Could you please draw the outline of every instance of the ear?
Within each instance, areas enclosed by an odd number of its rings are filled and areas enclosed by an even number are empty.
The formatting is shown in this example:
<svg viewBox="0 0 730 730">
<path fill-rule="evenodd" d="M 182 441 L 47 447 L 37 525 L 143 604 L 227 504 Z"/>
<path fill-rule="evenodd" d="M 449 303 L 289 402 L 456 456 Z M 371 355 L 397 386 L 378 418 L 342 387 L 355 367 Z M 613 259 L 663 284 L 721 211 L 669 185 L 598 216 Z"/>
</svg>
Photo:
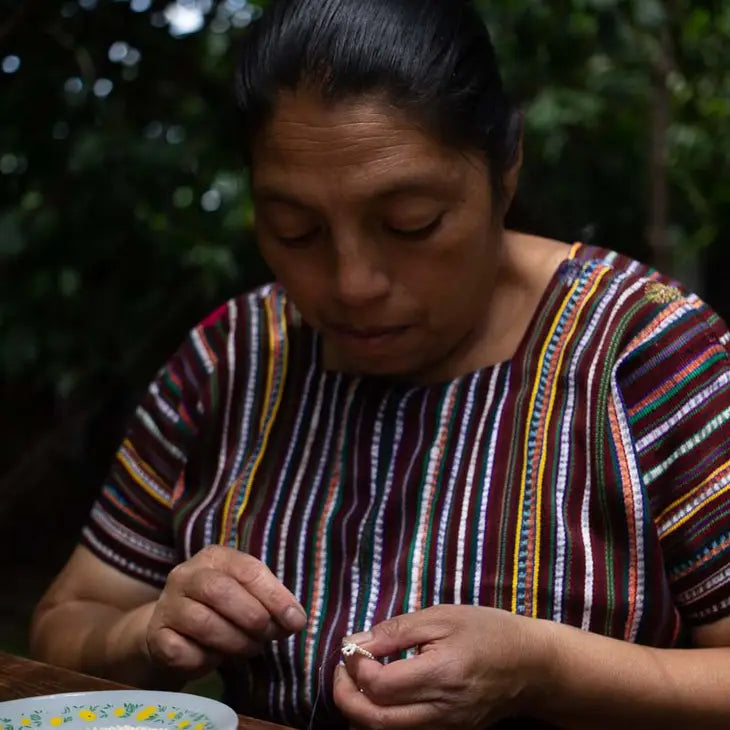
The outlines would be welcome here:
<svg viewBox="0 0 730 730">
<path fill-rule="evenodd" d="M 517 191 L 523 160 L 524 117 L 521 111 L 516 111 L 513 115 L 510 125 L 510 138 L 512 141 L 512 147 L 510 157 L 510 163 L 505 172 L 503 178 L 504 204 L 504 209 L 505 215 L 511 206 Z"/>
</svg>

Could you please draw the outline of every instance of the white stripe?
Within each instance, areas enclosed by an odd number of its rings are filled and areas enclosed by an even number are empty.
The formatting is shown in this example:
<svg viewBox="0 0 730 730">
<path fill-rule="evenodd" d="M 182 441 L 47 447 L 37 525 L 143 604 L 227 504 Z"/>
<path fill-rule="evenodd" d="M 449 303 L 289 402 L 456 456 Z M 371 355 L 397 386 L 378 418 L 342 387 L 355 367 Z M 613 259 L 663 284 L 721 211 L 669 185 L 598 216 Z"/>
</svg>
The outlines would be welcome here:
<svg viewBox="0 0 730 730">
<path fill-rule="evenodd" d="M 373 543 L 372 569 L 364 629 L 369 630 L 372 626 L 374 615 L 380 599 L 382 558 L 383 550 L 385 512 L 392 492 L 394 471 L 397 461 L 394 457 L 400 446 L 404 428 L 404 417 L 405 411 L 414 391 L 409 391 L 401 400 L 397 411 L 393 442 L 390 461 L 376 518 Z M 378 456 L 372 460 L 371 469 L 371 483 L 377 492 L 378 466 L 381 449 L 379 443 L 372 450 Z M 378 443 L 382 433 L 382 423 L 387 396 L 378 412 L 377 429 Z"/>
<path fill-rule="evenodd" d="M 127 547 L 145 556 L 151 555 L 160 560 L 168 563 L 171 567 L 177 563 L 177 553 L 173 548 L 148 539 L 129 529 L 113 517 L 96 503 L 91 512 L 91 519 L 99 525 L 104 531 Z"/>
<path fill-rule="evenodd" d="M 481 587 L 484 559 L 484 543 L 487 530 L 486 524 L 488 499 L 492 482 L 497 442 L 500 434 L 513 428 L 513 424 L 501 424 L 501 421 L 510 390 L 512 371 L 510 366 L 508 370 L 500 402 L 498 406 L 488 450 L 488 460 L 480 495 L 479 519 L 477 527 L 477 543 L 476 558 L 474 570 L 474 605 L 490 605 L 491 599 L 482 600 L 481 593 Z M 493 376 L 493 383 L 491 387 L 495 387 L 501 367 L 496 365 Z"/>
<path fill-rule="evenodd" d="M 140 406 L 136 411 L 137 416 L 148 431 L 169 454 L 184 463 L 186 462 L 187 458 L 182 452 L 163 435 L 151 416 L 145 409 Z"/>
<path fill-rule="evenodd" d="M 220 482 L 226 462 L 226 450 L 225 446 L 227 439 L 236 368 L 235 355 L 235 344 L 237 332 L 238 313 L 235 303 L 232 299 L 228 304 L 229 329 L 227 342 L 228 384 L 224 409 L 222 414 L 223 420 L 222 433 L 216 475 L 205 498 L 196 508 L 191 515 L 186 526 L 184 538 L 184 557 L 189 558 L 193 555 L 192 540 L 192 532 L 199 517 L 211 502 L 219 488 Z M 211 543 L 215 542 L 212 535 L 212 509 L 205 526 L 204 543 Z M 255 368 L 249 363 L 249 373 L 248 388 L 252 389 L 252 381 L 255 377 Z M 249 342 L 249 349 L 257 347 L 259 342 L 252 338 Z M 254 296 L 249 296 L 249 310 L 253 310 Z M 250 314 L 248 319 L 252 323 L 257 322 L 257 316 Z"/>
<path fill-rule="evenodd" d="M 702 391 L 696 394 L 683 405 L 672 417 L 667 419 L 645 436 L 637 441 L 636 447 L 639 452 L 642 452 L 658 440 L 662 438 L 683 420 L 687 416 L 708 400 L 720 390 L 726 387 L 730 382 L 730 372 L 724 371 Z"/>
<path fill-rule="evenodd" d="M 674 452 L 661 463 L 647 473 L 645 477 L 646 484 L 649 485 L 662 475 L 679 459 L 687 454 L 703 442 L 716 430 L 725 424 L 730 417 L 730 407 L 728 407 L 705 424 L 705 426 L 692 437 L 683 442 Z"/>
<path fill-rule="evenodd" d="M 337 641 L 337 647 L 339 648 L 342 636 L 335 637 L 334 633 L 346 604 L 344 592 L 347 585 L 346 576 L 349 567 L 346 561 L 340 561 L 339 578 L 330 583 L 338 587 L 338 596 L 335 602 L 336 610 L 333 617 L 329 622 L 329 629 L 321 652 L 323 666 L 326 661 L 333 658 L 334 651 L 333 642 Z M 349 524 L 359 505 L 358 499 L 360 495 L 358 487 L 359 483 L 358 460 L 353 458 L 353 478 L 351 483 L 353 500 L 343 520 L 342 527 L 339 531 L 340 541 L 340 555 L 346 555 L 346 536 L 350 533 Z M 361 444 L 362 418 L 364 411 L 364 402 L 361 398 L 360 410 L 355 422 L 353 444 Z M 350 602 L 348 606 L 350 610 L 357 604 L 356 596 L 360 588 L 359 583 L 351 586 L 349 598 Z M 323 691 L 320 698 L 325 708 L 329 708 L 328 693 Z M 344 633 L 349 634 L 353 633 L 352 623 L 351 621 L 348 630 Z M 342 487 L 351 481 L 344 477 Z M 339 650 L 334 661 L 340 661 Z M 352 387 L 356 389 L 360 381 L 358 380 Z M 343 467 L 347 466 L 343 458 Z"/>
<path fill-rule="evenodd" d="M 570 454 L 573 447 L 571 441 L 574 425 L 573 420 L 575 415 L 577 370 L 585 353 L 593 340 L 594 335 L 621 281 L 620 277 L 614 277 L 604 296 L 600 298 L 599 304 L 585 330 L 584 334 L 578 344 L 571 363 L 567 380 L 569 388 L 560 439 L 560 451 L 555 491 L 556 545 L 554 568 L 554 582 L 553 620 L 561 623 L 563 616 L 562 610 L 567 548 L 567 536 L 565 508 L 566 492 L 568 481 Z M 571 484 L 571 489 L 580 485 Z M 590 451 L 590 445 L 586 451 Z"/>
<path fill-rule="evenodd" d="M 323 405 L 323 393 L 326 380 L 325 374 L 321 374 L 319 380 L 313 415 L 308 430 L 307 439 L 298 466 L 296 475 L 289 492 L 285 513 L 279 531 L 280 538 L 278 549 L 276 572 L 278 576 L 284 575 L 286 558 L 288 554 L 287 541 L 291 531 L 291 524 L 301 486 L 312 454 L 312 450 L 317 433 Z M 298 664 L 295 655 L 295 636 L 290 636 L 287 640 L 278 642 L 278 647 L 286 653 L 284 664 L 290 667 L 294 667 Z M 285 715 L 286 687 L 282 681 L 279 686 L 279 707 L 281 715 Z M 292 705 L 296 706 L 296 698 L 298 690 L 298 682 L 297 673 L 293 671 L 292 676 L 293 680 L 291 689 Z M 291 587 L 297 599 L 301 601 L 302 597 L 295 587 Z"/>
<path fill-rule="evenodd" d="M 176 425 L 180 420 L 179 414 L 164 400 L 160 393 L 158 380 L 154 380 L 150 386 L 149 391 L 152 396 L 159 411 L 172 423 Z M 158 377 L 163 377 L 164 370 L 162 371 Z"/>
<path fill-rule="evenodd" d="M 455 457 L 451 467 L 445 498 L 443 504 L 438 532 L 434 581 L 434 605 L 442 602 L 444 563 L 444 556 L 446 552 L 446 537 L 449 524 L 452 519 L 455 484 L 460 474 L 466 436 L 471 426 L 472 416 L 474 410 L 475 392 L 480 380 L 479 374 L 473 374 L 471 378 L 471 384 L 467 395 L 466 404 L 463 412 L 461 426 L 455 451 Z M 457 556 L 461 556 L 463 561 L 464 546 L 460 543 L 457 548 Z M 459 596 L 455 591 L 453 603 L 458 604 L 462 603 Z M 465 504 L 466 496 L 462 494 L 462 510 Z M 470 495 L 471 486 L 467 487 Z"/>
<path fill-rule="evenodd" d="M 426 569 L 423 553 L 427 530 L 428 518 L 431 511 L 431 501 L 438 472 L 442 465 L 439 456 L 440 452 L 439 443 L 446 440 L 448 429 L 448 420 L 446 411 L 457 386 L 453 381 L 448 387 L 443 397 L 439 419 L 438 430 L 430 449 L 426 477 L 421 494 L 422 496 L 421 503 L 419 508 L 416 534 L 411 571 L 411 591 L 408 597 L 408 612 L 411 613 L 422 607 L 417 604 L 418 589 L 422 580 L 417 571 L 422 567 Z"/>
<path fill-rule="evenodd" d="M 246 406 L 239 430 L 240 434 L 232 463 L 228 467 L 228 474 L 239 476 L 244 473 L 251 463 L 265 446 L 264 439 L 267 432 L 267 426 L 276 415 L 274 405 L 277 399 L 276 383 L 275 377 L 268 402 L 261 401 L 259 413 L 254 416 L 252 409 L 256 390 L 247 390 Z M 274 374 L 279 367 L 280 377 L 284 378 L 284 363 L 288 331 L 283 328 L 273 333 L 278 343 L 281 360 L 278 364 L 274 361 Z M 268 335 L 271 330 L 267 330 L 262 337 L 268 352 L 268 356 L 270 360 L 274 358 L 275 348 L 271 345 Z M 254 425 L 257 430 L 256 437 L 252 442 L 251 435 Z M 283 392 L 286 385 L 285 381 L 281 379 L 279 386 Z M 234 524 L 234 532 L 237 533 L 238 524 Z M 257 387 L 262 389 L 263 383 L 258 382 Z M 240 541 L 236 539 L 237 547 L 241 548 Z M 212 521 L 212 513 L 207 520 Z M 286 316 L 283 311 L 281 316 Z"/>
<path fill-rule="evenodd" d="M 196 327 L 191 334 L 191 338 L 193 346 L 204 366 L 206 372 L 209 376 L 214 371 L 215 366 L 202 340 L 200 328 Z"/>
<path fill-rule="evenodd" d="M 713 574 L 695 586 L 679 594 L 676 598 L 678 604 L 685 607 L 694 602 L 705 597 L 705 596 L 730 582 L 730 563 L 722 566 Z"/>
<path fill-rule="evenodd" d="M 131 561 L 119 555 L 98 540 L 89 527 L 82 528 L 82 535 L 102 554 L 121 568 L 123 572 L 130 572 L 147 579 L 152 579 L 159 583 L 164 583 L 167 577 L 166 575 L 144 568 Z"/>
<path fill-rule="evenodd" d="M 342 598 L 343 587 L 346 583 L 345 578 L 346 573 L 350 571 L 350 602 L 348 608 L 348 621 L 346 629 L 347 634 L 355 633 L 354 620 L 356 608 L 359 603 L 359 596 L 361 587 L 359 581 L 359 573 L 357 577 L 353 574 L 350 564 L 343 560 L 340 575 L 340 599 L 336 615 L 337 620 L 332 622 L 333 627 L 339 622 L 339 618 L 342 612 L 342 608 L 345 604 Z M 359 488 L 360 478 L 358 459 L 354 457 L 353 464 L 352 485 L 353 503 L 346 516 L 341 533 L 341 554 L 346 555 L 345 542 L 350 530 L 346 528 L 359 507 L 359 498 L 363 496 Z M 363 400 L 355 429 L 354 444 L 361 444 L 362 424 L 365 404 Z M 333 636 L 330 635 L 330 642 Z"/>
<path fill-rule="evenodd" d="M 633 504 L 629 506 L 624 499 L 624 509 L 627 511 L 633 507 L 635 518 L 635 533 L 628 538 L 634 540 L 636 553 L 637 577 L 637 582 L 634 617 L 626 639 L 632 643 L 636 642 L 639 627 L 643 614 L 646 589 L 645 582 L 644 524 L 645 510 L 643 484 L 640 467 L 633 444 L 633 436 L 627 415 L 623 406 L 623 398 L 619 388 L 617 374 L 622 364 L 632 354 L 628 352 L 614 365 L 611 387 L 622 442 L 629 471 L 629 485 L 623 484 L 624 491 L 629 488 Z"/>
<path fill-rule="evenodd" d="M 480 418 L 475 439 L 472 446 L 470 461 L 467 470 L 465 489 L 460 518 L 458 536 L 458 548 L 454 576 L 454 598 L 456 604 L 464 603 L 464 596 L 462 596 L 464 566 L 466 551 L 465 541 L 468 521 L 471 514 L 470 506 L 473 489 L 477 463 L 481 465 L 485 455 L 480 449 L 487 418 L 494 401 L 499 364 L 493 368 L 488 389 L 486 400 L 482 406 Z M 477 485 L 481 494 L 489 492 L 490 484 L 487 480 L 484 484 Z"/>
<path fill-rule="evenodd" d="M 365 599 L 361 595 L 362 587 L 360 583 L 360 563 L 361 549 L 363 544 L 365 528 L 377 501 L 377 478 L 373 475 L 378 473 L 372 470 L 377 467 L 379 444 L 382 431 L 382 418 L 387 400 L 387 396 L 381 403 L 378 409 L 374 425 L 372 441 L 370 447 L 370 454 L 371 474 L 368 480 L 369 486 L 369 500 L 367 506 L 362 515 L 357 533 L 356 550 L 350 565 L 354 592 L 354 585 L 357 584 L 357 596 L 353 596 L 348 619 L 348 633 L 367 630 L 371 627 L 366 625 L 355 627 L 355 617 L 357 606 Z"/>
<path fill-rule="evenodd" d="M 674 526 L 727 486 L 730 482 L 730 474 L 726 474 L 722 479 L 708 484 L 689 501 L 683 505 L 681 509 L 671 513 L 671 517 L 663 521 L 657 526 L 659 536 L 662 537 Z"/>
<path fill-rule="evenodd" d="M 279 473 L 273 505 L 279 506 L 282 502 L 284 490 L 288 484 L 287 480 L 294 453 L 298 445 L 307 404 L 312 396 L 312 386 L 316 369 L 318 341 L 316 335 L 313 339 L 310 365 L 307 375 L 303 392 L 300 399 L 294 427 L 283 466 Z M 274 665 L 274 676 L 269 687 L 269 711 L 273 717 L 276 713 L 275 704 L 276 700 L 275 693 L 277 687 L 281 688 L 284 684 L 284 672 L 280 648 L 280 642 L 273 642 L 270 647 Z M 280 581 L 284 581 L 285 576 L 283 572 L 279 572 L 276 566 L 270 565 L 270 557 L 268 553 L 268 544 L 271 538 L 275 514 L 279 514 L 278 509 L 273 509 L 268 513 L 262 540 L 261 561 L 269 567 L 276 574 Z M 283 713 L 283 694 L 279 698 Z"/>
<path fill-rule="evenodd" d="M 711 623 L 704 620 L 710 617 L 713 617 L 726 608 L 730 606 L 730 597 L 728 597 L 708 608 L 701 611 L 695 612 L 688 614 L 688 618 L 704 623 Z M 721 619 L 726 617 L 717 617 Z"/>
<path fill-rule="evenodd" d="M 302 538 L 313 539 L 319 534 L 323 535 L 324 548 L 321 553 L 319 566 L 315 566 L 309 561 L 306 566 L 311 570 L 318 570 L 319 574 L 317 585 L 317 590 L 319 597 L 318 603 L 310 608 L 309 625 L 306 638 L 304 675 L 306 684 L 306 695 L 311 708 L 317 681 L 316 672 L 317 658 L 314 654 L 313 646 L 317 636 L 323 627 L 323 610 L 328 567 L 328 553 L 326 537 L 330 534 L 331 521 L 337 504 L 337 498 L 331 500 L 327 510 L 320 518 L 320 525 L 314 524 L 302 529 Z M 334 451 L 334 459 L 327 458 L 327 463 L 334 465 L 335 460 L 344 456 L 344 446 L 356 385 L 351 381 L 346 394 L 345 403 L 342 412 L 335 415 L 332 410 L 330 414 L 330 423 L 338 422 L 339 430 Z M 328 483 L 325 483 L 320 473 L 313 484 L 322 486 L 322 499 L 328 499 Z M 339 406 L 336 392 L 332 400 L 332 409 Z M 341 472 L 337 490 L 341 488 L 343 481 Z M 305 549 L 300 545 L 300 557 L 305 555 Z M 312 488 L 312 499 L 318 489 Z M 328 655 L 320 652 L 320 656 L 325 657 Z M 328 438 L 327 444 L 335 440 Z"/>
<path fill-rule="evenodd" d="M 585 573 L 583 606 L 582 629 L 586 631 L 590 629 L 594 596 L 594 584 L 595 580 L 593 556 L 592 538 L 590 524 L 590 503 L 592 488 L 592 481 L 591 477 L 593 468 L 591 461 L 593 452 L 591 447 L 592 443 L 591 420 L 595 413 L 589 408 L 586 412 L 586 426 L 585 443 L 589 445 L 586 455 L 587 465 L 585 483 L 585 490 L 581 512 L 581 537 L 585 552 Z M 624 302 L 638 290 L 646 284 L 646 280 L 640 279 L 623 292 L 616 302 L 606 324 L 600 341 L 595 349 L 596 354 L 592 361 L 589 371 L 586 392 L 590 395 L 593 391 L 593 385 L 598 365 L 604 363 L 603 356 L 603 350 L 607 339 L 612 332 L 613 321 L 622 310 Z M 604 465 L 596 465 L 600 469 Z"/>
<path fill-rule="evenodd" d="M 409 523 L 407 505 L 407 498 L 409 494 L 412 475 L 415 466 L 420 460 L 420 456 L 426 431 L 425 419 L 426 409 L 428 402 L 428 392 L 423 393 L 420 412 L 418 436 L 417 443 L 410 456 L 409 464 L 403 482 L 400 486 L 401 492 L 401 520 L 398 544 L 397 555 L 403 555 L 406 532 Z M 395 604 L 399 589 L 402 583 L 400 561 L 397 561 L 393 583 L 393 591 L 389 603 L 387 616 L 393 616 L 395 612 Z M 398 460 L 394 455 L 394 461 Z"/>
<path fill-rule="evenodd" d="M 298 397 L 299 406 L 284 462 L 282 467 L 279 471 L 273 502 L 275 508 L 269 511 L 262 537 L 262 543 L 261 561 L 268 565 L 269 561 L 268 547 L 271 537 L 275 515 L 279 513 L 276 508 L 283 498 L 283 493 L 287 485 L 287 479 L 294 454 L 300 439 L 307 404 L 311 396 L 312 386 L 316 369 L 316 350 L 318 341 L 315 336 L 313 343 L 313 351 L 310 358 L 310 364 L 303 391 Z M 283 571 L 276 575 L 282 582 L 285 577 Z M 312 423 L 307 423 L 308 427 L 312 427 Z"/>
<path fill-rule="evenodd" d="M 121 465 L 129 474 L 135 476 L 136 480 L 143 483 L 147 489 L 157 495 L 168 509 L 171 505 L 171 497 L 172 491 L 169 486 L 151 477 L 147 472 L 142 469 L 138 460 L 131 454 L 126 446 L 122 445 L 119 450 L 119 455 L 124 457 L 126 462 Z"/>
</svg>

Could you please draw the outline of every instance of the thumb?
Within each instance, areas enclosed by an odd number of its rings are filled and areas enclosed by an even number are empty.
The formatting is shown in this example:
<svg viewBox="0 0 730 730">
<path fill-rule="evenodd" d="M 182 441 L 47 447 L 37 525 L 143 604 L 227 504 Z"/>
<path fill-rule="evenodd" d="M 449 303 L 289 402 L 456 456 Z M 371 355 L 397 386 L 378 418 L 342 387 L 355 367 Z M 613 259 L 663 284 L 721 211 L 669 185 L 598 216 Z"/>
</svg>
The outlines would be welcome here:
<svg viewBox="0 0 730 730">
<path fill-rule="evenodd" d="M 376 625 L 369 631 L 356 634 L 343 639 L 343 644 L 349 642 L 354 643 L 376 656 L 388 656 L 432 641 L 440 635 L 439 627 L 426 611 L 419 611 L 414 613 L 402 615 L 388 619 Z"/>
</svg>

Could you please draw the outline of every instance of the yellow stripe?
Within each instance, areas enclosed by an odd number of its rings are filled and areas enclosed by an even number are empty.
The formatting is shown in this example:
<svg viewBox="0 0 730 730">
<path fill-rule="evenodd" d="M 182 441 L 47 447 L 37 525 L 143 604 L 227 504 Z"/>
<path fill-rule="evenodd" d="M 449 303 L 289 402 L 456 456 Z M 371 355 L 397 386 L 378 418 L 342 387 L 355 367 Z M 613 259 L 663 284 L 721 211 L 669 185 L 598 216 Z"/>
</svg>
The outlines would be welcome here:
<svg viewBox="0 0 730 730">
<path fill-rule="evenodd" d="M 730 466 L 730 460 L 728 460 L 707 477 L 696 487 L 687 494 L 680 497 L 667 507 L 656 519 L 656 523 L 661 523 L 666 516 L 668 514 L 683 503 L 690 500 L 708 484 L 714 480 L 722 471 L 727 470 Z"/>
<path fill-rule="evenodd" d="M 533 571 L 533 594 L 532 617 L 537 619 L 537 602 L 535 598 L 538 592 L 539 580 L 540 553 L 541 539 L 541 520 L 540 516 L 542 499 L 542 486 L 547 458 L 547 450 L 546 445 L 552 413 L 556 397 L 558 378 L 554 376 L 544 429 L 541 457 L 538 471 L 536 509 L 536 542 L 535 563 Z M 556 376 L 560 371 L 565 355 L 566 345 L 571 339 L 577 330 L 579 319 L 587 304 L 593 297 L 601 281 L 609 271 L 605 268 L 596 279 L 587 296 L 583 298 L 580 306 L 574 318 L 573 324 L 565 340 L 555 370 Z"/>
<path fill-rule="evenodd" d="M 270 298 L 265 299 L 265 309 L 267 321 L 269 340 L 269 350 L 270 354 L 267 371 L 266 387 L 263 402 L 267 407 L 262 409 L 259 424 L 259 432 L 263 429 L 268 414 L 268 404 L 269 404 L 273 387 L 273 379 L 275 363 L 275 350 L 276 344 L 274 328 L 275 324 Z M 286 328 L 283 333 L 286 337 Z"/>
<path fill-rule="evenodd" d="M 281 335 L 283 339 L 282 351 L 282 369 L 279 387 L 276 397 L 265 423 L 265 430 L 258 456 L 251 472 L 242 503 L 238 511 L 234 525 L 235 530 L 247 506 L 256 474 L 264 455 L 273 426 L 282 401 L 287 372 L 288 360 L 288 336 L 286 320 L 286 315 L 282 311 Z M 267 402 L 270 397 L 273 386 L 275 342 L 274 323 L 270 320 L 269 333 L 269 340 L 271 356 L 269 364 L 267 388 Z M 267 307 L 267 315 L 272 316 L 271 309 Z M 264 418 L 260 428 L 264 428 Z"/>
<path fill-rule="evenodd" d="M 545 338 L 538 362 L 540 363 L 537 369 L 537 377 L 534 383 L 530 399 L 530 404 L 526 420 L 522 475 L 521 480 L 521 488 L 517 520 L 517 525 L 514 555 L 512 612 L 517 613 L 517 599 L 519 550 L 521 535 L 521 528 L 524 512 L 524 504 L 526 488 L 526 477 L 528 457 L 530 425 L 531 417 L 535 407 L 535 403 L 540 381 L 540 375 L 548 346 L 552 339 L 561 317 L 562 312 L 579 285 L 580 281 L 576 280 L 563 301 L 554 319 L 547 337 Z"/>
<path fill-rule="evenodd" d="M 267 370 L 267 379 L 259 428 L 261 430 L 269 410 L 268 405 L 271 395 L 275 356 L 275 348 L 274 329 L 272 322 L 271 296 L 264 298 L 264 305 L 268 327 L 269 347 L 269 360 Z M 223 509 L 219 542 L 224 545 L 227 541 L 226 530 L 234 498 L 238 494 L 241 482 L 238 478 L 228 491 Z M 284 315 L 282 322 L 284 341 L 284 354 L 287 354 L 287 340 L 286 319 Z M 262 449 L 255 465 L 256 469 L 260 461 L 260 457 L 268 437 L 268 432 L 264 437 Z M 286 357 L 285 360 L 283 378 L 286 371 Z M 232 523 L 231 529 L 233 530 L 236 523 Z M 244 499 L 247 501 L 247 494 Z"/>
<path fill-rule="evenodd" d="M 127 472 L 131 478 L 159 503 L 166 507 L 170 507 L 170 500 L 162 497 L 157 493 L 149 488 L 145 482 L 138 475 L 133 468 L 136 466 L 144 471 L 143 464 L 141 460 L 134 462 L 130 461 L 121 451 L 116 456 L 126 468 Z M 131 448 L 131 445 L 128 440 L 124 440 L 124 446 Z"/>
<path fill-rule="evenodd" d="M 716 493 L 712 495 L 691 511 L 665 532 L 660 534 L 660 539 L 664 539 L 675 531 L 689 520 L 699 511 L 704 508 L 719 497 L 730 491 L 730 483 Z"/>
</svg>

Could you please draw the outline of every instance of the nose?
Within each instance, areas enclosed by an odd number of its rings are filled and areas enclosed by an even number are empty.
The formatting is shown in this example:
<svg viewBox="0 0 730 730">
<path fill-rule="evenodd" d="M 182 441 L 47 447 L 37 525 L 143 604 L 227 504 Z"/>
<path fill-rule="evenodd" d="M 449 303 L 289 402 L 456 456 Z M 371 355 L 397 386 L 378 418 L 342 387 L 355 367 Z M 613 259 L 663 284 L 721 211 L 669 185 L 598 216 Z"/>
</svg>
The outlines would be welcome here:
<svg viewBox="0 0 730 730">
<path fill-rule="evenodd" d="M 336 255 L 335 276 L 335 290 L 336 296 L 340 303 L 351 308 L 359 308 L 381 300 L 387 296 L 390 290 L 390 279 L 374 252 L 363 246 L 356 246 L 338 250 Z"/>
</svg>

